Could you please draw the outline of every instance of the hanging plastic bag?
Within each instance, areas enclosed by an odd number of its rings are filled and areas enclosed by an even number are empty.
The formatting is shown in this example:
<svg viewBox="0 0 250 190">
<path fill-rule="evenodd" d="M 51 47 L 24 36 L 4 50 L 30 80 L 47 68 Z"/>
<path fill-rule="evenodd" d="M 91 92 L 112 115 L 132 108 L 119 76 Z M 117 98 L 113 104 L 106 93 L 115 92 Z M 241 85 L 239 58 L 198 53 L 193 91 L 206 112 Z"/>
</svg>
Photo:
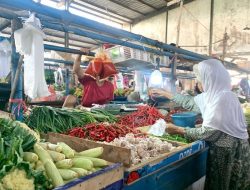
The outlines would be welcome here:
<svg viewBox="0 0 250 190">
<path fill-rule="evenodd" d="M 3 78 L 4 78 L 8 75 L 10 71 L 11 55 L 11 45 L 8 40 L 4 39 L 6 40 L 1 41 L 0 44 L 0 69 L 1 67 L 0 72 L 0 79 Z"/>
<path fill-rule="evenodd" d="M 39 97 L 49 96 L 47 85 L 45 80 L 44 65 L 44 49 L 43 40 L 45 36 L 44 32 L 39 28 L 41 27 L 40 20 L 38 19 L 32 14 L 26 21 L 22 29 L 16 31 L 14 35 L 15 37 L 15 43 L 18 44 L 17 51 L 24 55 L 24 93 L 32 99 Z M 25 38 L 28 33 L 28 39 Z"/>
<path fill-rule="evenodd" d="M 148 87 L 151 88 L 163 88 L 163 79 L 162 74 L 159 70 L 155 70 L 151 75 L 149 81 L 149 83 Z"/>
<path fill-rule="evenodd" d="M 27 30 L 27 28 L 23 28 L 21 29 L 20 29 L 14 32 L 14 36 L 15 40 L 16 51 L 22 55 L 29 55 L 31 54 L 31 50 L 32 46 L 31 47 L 32 41 L 32 32 L 31 30 Z"/>
</svg>

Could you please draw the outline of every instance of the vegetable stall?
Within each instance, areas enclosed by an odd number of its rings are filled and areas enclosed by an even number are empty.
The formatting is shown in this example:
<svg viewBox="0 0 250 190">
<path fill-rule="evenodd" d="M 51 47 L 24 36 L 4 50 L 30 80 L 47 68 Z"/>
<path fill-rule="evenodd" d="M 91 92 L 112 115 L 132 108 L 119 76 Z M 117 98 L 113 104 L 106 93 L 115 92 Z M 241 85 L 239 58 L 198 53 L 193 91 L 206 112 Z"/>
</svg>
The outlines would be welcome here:
<svg viewBox="0 0 250 190">
<path fill-rule="evenodd" d="M 173 136 L 166 134 L 162 136 L 152 135 L 147 131 L 159 120 L 170 122 L 170 115 L 164 115 L 155 108 L 148 106 L 126 106 L 125 111 L 134 111 L 120 113 L 120 107 L 107 105 L 111 110 L 101 108 L 85 109 L 54 108 L 49 106 L 35 106 L 27 110 L 24 116 L 24 124 L 10 119 L 0 119 L 0 157 L 0 189 L 29 189 L 44 190 L 55 189 L 59 190 L 70 189 L 116 189 L 171 189 L 180 190 L 185 188 L 205 175 L 207 147 L 203 141 L 190 142 L 186 139 L 179 136 Z M 108 27 L 102 24 L 72 14 L 66 11 L 57 10 L 32 1 L 25 1 L 21 3 L 14 0 L 6 2 L 0 1 L 0 6 L 7 9 L 1 10 L 1 17 L 11 20 L 12 33 L 20 29 L 22 23 L 18 18 L 23 17 L 22 10 L 27 10 L 37 14 L 43 27 L 52 30 L 72 33 L 72 35 L 84 36 L 101 42 L 124 45 L 132 52 L 143 54 L 147 52 L 162 58 L 171 58 L 176 55 L 175 52 L 181 54 L 181 58 L 191 61 L 199 61 L 209 58 L 204 56 L 175 47 L 122 30 Z M 12 86 L 16 77 L 16 89 L 13 93 L 12 111 L 18 121 L 23 118 L 24 106 L 22 79 L 17 73 L 18 59 L 20 55 L 13 46 L 11 56 L 15 58 L 12 63 Z M 43 49 L 76 54 L 85 54 L 78 50 L 65 47 L 59 47 L 46 44 Z M 115 95 L 117 99 L 126 97 L 132 92 L 116 90 Z M 134 40 L 141 43 L 139 44 L 126 40 L 129 35 L 129 40 Z M 12 34 L 11 42 L 16 41 Z M 80 90 L 74 93 L 80 96 Z M 29 80 L 24 80 L 26 87 Z M 90 51 L 91 57 L 95 54 Z M 13 180 L 16 176 L 19 180 Z M 62 20 L 60 15 L 64 15 Z M 10 8 L 13 7 L 15 11 Z"/>
<path fill-rule="evenodd" d="M 139 105 L 137 111 L 115 116 L 101 108 L 88 110 L 84 109 L 55 108 L 44 106 L 36 106 L 30 110 L 25 117 L 25 123 L 5 119 L 1 119 L 1 144 L 4 148 L 0 155 L 7 155 L 1 165 L 0 184 L 6 189 L 16 185 L 23 185 L 18 182 L 7 182 L 11 179 L 10 175 L 20 175 L 29 182 L 31 189 L 83 189 L 90 187 L 94 189 L 139 189 L 143 188 L 152 189 L 182 189 L 190 185 L 205 175 L 207 147 L 203 141 L 191 142 L 182 137 L 165 134 L 160 137 L 153 135 L 148 132 L 151 127 L 160 119 L 167 120 L 167 115 L 161 114 L 157 108 L 152 107 L 145 105 Z M 195 166 L 196 170 L 192 170 Z"/>
</svg>

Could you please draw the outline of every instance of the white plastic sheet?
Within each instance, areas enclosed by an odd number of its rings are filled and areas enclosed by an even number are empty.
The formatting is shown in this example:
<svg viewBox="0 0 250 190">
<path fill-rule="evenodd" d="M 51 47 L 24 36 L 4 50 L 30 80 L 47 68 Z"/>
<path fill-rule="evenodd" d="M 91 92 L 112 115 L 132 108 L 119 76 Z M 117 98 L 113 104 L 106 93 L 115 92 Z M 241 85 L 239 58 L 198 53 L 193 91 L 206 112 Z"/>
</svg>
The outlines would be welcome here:
<svg viewBox="0 0 250 190">
<path fill-rule="evenodd" d="M 44 51 L 43 40 L 45 36 L 44 32 L 39 28 L 41 27 L 40 20 L 38 19 L 32 14 L 29 19 L 26 20 L 22 29 L 18 30 L 14 33 L 15 40 L 17 52 L 24 55 L 24 91 L 26 95 L 32 99 L 46 96 L 50 95 L 45 79 L 44 68 Z"/>
<path fill-rule="evenodd" d="M 4 40 L 0 42 L 0 78 L 3 78 L 7 76 L 10 71 L 11 55 L 11 44 L 7 41 L 9 40 Z"/>
</svg>

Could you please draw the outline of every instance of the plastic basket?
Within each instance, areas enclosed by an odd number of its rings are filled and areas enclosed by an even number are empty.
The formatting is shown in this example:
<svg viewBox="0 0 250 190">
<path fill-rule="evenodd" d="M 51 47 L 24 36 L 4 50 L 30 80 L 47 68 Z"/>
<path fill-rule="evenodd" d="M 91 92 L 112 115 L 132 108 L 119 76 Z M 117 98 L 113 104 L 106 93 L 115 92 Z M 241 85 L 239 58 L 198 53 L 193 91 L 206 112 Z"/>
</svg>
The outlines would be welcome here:
<svg viewBox="0 0 250 190">
<path fill-rule="evenodd" d="M 191 127 L 191 128 L 195 127 L 196 117 L 197 119 L 197 114 L 193 112 L 185 112 L 181 113 L 177 113 L 172 115 L 171 117 L 174 124 L 178 126 L 185 127 Z"/>
</svg>

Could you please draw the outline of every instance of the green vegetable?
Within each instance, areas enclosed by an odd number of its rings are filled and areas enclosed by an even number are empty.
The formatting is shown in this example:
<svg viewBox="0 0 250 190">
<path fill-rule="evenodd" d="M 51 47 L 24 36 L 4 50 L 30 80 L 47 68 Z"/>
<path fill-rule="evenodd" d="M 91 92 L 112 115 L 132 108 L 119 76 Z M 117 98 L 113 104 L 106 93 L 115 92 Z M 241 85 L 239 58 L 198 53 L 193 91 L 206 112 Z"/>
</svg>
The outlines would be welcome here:
<svg viewBox="0 0 250 190">
<path fill-rule="evenodd" d="M 37 141 L 36 136 L 34 136 L 31 132 L 20 125 L 20 122 L 18 122 L 7 119 L 0 118 L 0 132 L 1 136 L 5 138 L 7 141 L 12 139 L 14 137 L 20 137 L 21 140 L 22 138 L 22 148 L 24 151 L 28 151 L 32 149 L 33 146 L 36 142 Z"/>
<path fill-rule="evenodd" d="M 58 170 L 54 164 L 51 160 L 47 160 L 44 165 L 46 172 L 48 176 L 52 181 L 53 186 L 56 187 L 63 185 L 64 185 L 63 179 L 62 178 Z"/>
<path fill-rule="evenodd" d="M 182 137 L 179 135 L 173 135 L 165 134 L 160 138 L 168 140 L 181 142 L 184 143 L 189 143 L 188 140 L 183 137 Z"/>
<path fill-rule="evenodd" d="M 37 107 L 33 108 L 30 115 L 25 118 L 25 123 L 32 128 L 44 133 L 53 132 L 61 133 L 66 132 L 71 129 L 78 126 L 83 126 L 90 123 L 99 122 L 114 122 L 117 120 L 115 116 L 103 110 L 94 110 L 90 112 L 85 110 L 81 110 L 65 108 L 54 108 L 47 106 L 48 107 L 45 106 L 41 107 Z"/>
<path fill-rule="evenodd" d="M 45 163 L 46 162 L 48 161 L 46 160 L 52 160 L 52 159 L 47 151 L 40 146 L 41 145 L 35 144 L 34 147 L 34 152 L 38 155 L 39 159 L 43 162 L 44 165 Z"/>
<path fill-rule="evenodd" d="M 103 151 L 103 147 L 96 147 L 98 148 L 94 148 L 90 149 L 77 153 L 78 156 L 95 157 L 100 157 L 102 155 Z"/>
<path fill-rule="evenodd" d="M 70 180 L 78 177 L 78 173 L 77 173 L 74 171 L 67 169 L 58 169 L 61 176 L 62 176 L 63 180 Z"/>
<path fill-rule="evenodd" d="M 73 161 L 70 159 L 66 159 L 64 160 L 59 161 L 56 163 L 56 167 L 59 168 L 64 169 L 68 169 L 72 167 L 73 165 Z"/>
<path fill-rule="evenodd" d="M 73 167 L 82 168 L 87 170 L 91 170 L 93 167 L 93 162 L 90 160 L 86 158 L 74 158 L 73 161 Z"/>
<path fill-rule="evenodd" d="M 54 151 L 58 152 L 62 152 L 62 147 L 61 146 L 49 143 L 47 143 L 47 145 L 48 149 Z"/>
<path fill-rule="evenodd" d="M 88 174 L 88 171 L 82 168 L 72 168 L 70 169 L 74 171 L 74 172 L 78 173 L 79 176 L 84 176 Z"/>
<path fill-rule="evenodd" d="M 93 166 L 96 167 L 103 167 L 108 165 L 108 162 L 105 160 L 99 158 L 87 157 L 80 157 L 78 158 L 83 158 L 91 160 L 93 162 Z"/>
<path fill-rule="evenodd" d="M 44 165 L 39 159 L 38 162 L 36 164 L 36 168 L 35 169 L 39 171 L 45 171 Z"/>
<path fill-rule="evenodd" d="M 59 142 L 58 145 L 62 147 L 62 152 L 66 157 L 67 158 L 73 158 L 75 154 L 75 151 L 70 147 L 66 144 L 62 142 Z"/>
<path fill-rule="evenodd" d="M 38 157 L 35 153 L 31 152 L 25 152 L 24 151 L 23 156 L 24 161 L 31 162 L 37 162 L 38 161 Z"/>
<path fill-rule="evenodd" d="M 65 155 L 61 153 L 49 150 L 47 150 L 47 151 L 51 157 L 54 162 L 57 162 L 65 159 Z"/>
<path fill-rule="evenodd" d="M 27 180 L 28 189 L 32 189 L 28 181 L 33 178 L 33 184 L 36 190 L 45 190 L 49 189 L 50 184 L 45 176 L 42 171 L 37 171 L 32 169 L 31 164 L 22 160 L 23 156 L 25 157 L 25 153 L 22 151 L 28 151 L 32 149 L 35 142 L 36 142 L 36 138 L 31 134 L 29 130 L 25 129 L 24 127 L 20 127 L 20 123 L 16 122 L 6 119 L 0 119 L 0 187 L 5 187 L 7 190 L 6 186 L 10 189 L 8 185 L 12 186 L 14 183 L 17 188 L 22 186 L 23 182 Z M 8 180 L 10 176 L 15 176 L 15 181 L 12 180 L 11 184 L 5 184 Z M 22 174 L 26 173 L 26 175 Z M 20 174 L 19 169 L 21 172 Z"/>
</svg>

